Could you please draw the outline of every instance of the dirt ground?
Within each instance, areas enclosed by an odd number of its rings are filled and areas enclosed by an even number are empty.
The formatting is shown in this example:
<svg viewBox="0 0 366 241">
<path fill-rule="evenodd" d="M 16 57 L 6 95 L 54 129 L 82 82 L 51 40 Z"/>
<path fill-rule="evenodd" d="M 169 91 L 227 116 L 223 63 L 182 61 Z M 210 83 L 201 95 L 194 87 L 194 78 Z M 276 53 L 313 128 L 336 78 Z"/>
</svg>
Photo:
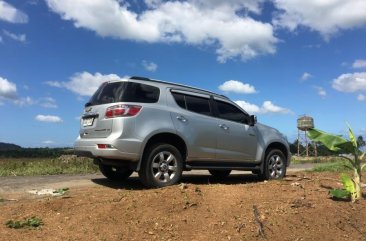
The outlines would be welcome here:
<svg viewBox="0 0 366 241">
<path fill-rule="evenodd" d="M 144 189 L 135 176 L 122 183 L 113 183 L 103 178 L 96 178 L 91 181 L 96 185 L 73 187 L 62 196 L 57 197 L 32 195 L 24 192 L 1 194 L 4 201 L 0 202 L 0 240 L 89 240 L 238 240 L 355 240 L 353 241 L 366 240 L 366 198 L 354 204 L 348 202 L 331 200 L 328 195 L 328 189 L 339 186 L 337 173 L 315 173 L 295 172 L 290 174 L 282 181 L 261 182 L 252 175 L 246 174 L 235 174 L 222 181 L 216 180 L 208 175 L 195 176 L 185 175 L 182 184 L 160 189 Z M 9 229 L 4 223 L 9 220 L 21 220 L 37 215 L 45 224 L 40 228 Z"/>
</svg>

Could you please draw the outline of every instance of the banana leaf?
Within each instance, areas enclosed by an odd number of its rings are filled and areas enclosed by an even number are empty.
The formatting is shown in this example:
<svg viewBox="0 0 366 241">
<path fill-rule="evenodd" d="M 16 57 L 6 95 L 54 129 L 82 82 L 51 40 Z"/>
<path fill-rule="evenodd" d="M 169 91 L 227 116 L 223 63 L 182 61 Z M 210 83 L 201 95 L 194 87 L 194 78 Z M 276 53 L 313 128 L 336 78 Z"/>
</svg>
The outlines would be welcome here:
<svg viewBox="0 0 366 241">
<path fill-rule="evenodd" d="M 341 180 L 344 187 L 347 192 L 351 193 L 351 194 L 356 192 L 356 189 L 355 184 L 349 176 L 345 174 L 342 174 L 341 176 Z"/>
<path fill-rule="evenodd" d="M 349 136 L 350 140 L 352 143 L 355 149 L 359 148 L 358 147 L 358 145 L 356 137 L 353 132 L 349 124 L 347 124 L 348 126 L 349 132 Z"/>
<path fill-rule="evenodd" d="M 316 142 L 320 142 L 328 148 L 329 150 L 337 152 L 350 153 L 354 153 L 355 148 L 353 145 L 352 141 L 349 141 L 342 137 L 337 135 L 330 134 L 320 130 L 316 129 L 310 129 L 308 132 L 308 137 L 312 140 Z"/>
<path fill-rule="evenodd" d="M 332 197 L 338 198 L 342 199 L 340 198 L 346 199 L 350 198 L 351 194 L 349 191 L 342 189 L 332 189 L 334 190 L 330 190 L 329 193 Z"/>
</svg>

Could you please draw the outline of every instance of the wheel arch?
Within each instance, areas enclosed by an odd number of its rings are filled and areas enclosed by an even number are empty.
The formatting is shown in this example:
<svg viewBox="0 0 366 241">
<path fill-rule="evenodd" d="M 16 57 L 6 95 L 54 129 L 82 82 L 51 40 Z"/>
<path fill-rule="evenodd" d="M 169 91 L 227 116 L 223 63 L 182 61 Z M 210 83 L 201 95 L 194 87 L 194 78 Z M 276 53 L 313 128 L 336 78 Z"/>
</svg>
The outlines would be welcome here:
<svg viewBox="0 0 366 241">
<path fill-rule="evenodd" d="M 286 165 L 288 166 L 290 162 L 290 153 L 287 147 L 284 143 L 280 142 L 271 142 L 266 148 L 262 155 L 261 161 L 262 159 L 261 166 L 261 172 L 263 172 L 264 165 L 265 159 L 270 151 L 274 149 L 277 149 L 281 151 L 285 157 L 286 159 Z"/>
<path fill-rule="evenodd" d="M 186 143 L 183 139 L 183 138 L 178 135 L 174 133 L 166 132 L 162 133 L 159 133 L 152 136 L 147 140 L 143 148 L 142 154 L 135 171 L 139 171 L 141 166 L 142 161 L 147 153 L 148 148 L 152 145 L 156 144 L 157 143 L 166 143 L 175 146 L 181 154 L 183 159 L 183 162 L 185 162 L 188 152 Z"/>
</svg>

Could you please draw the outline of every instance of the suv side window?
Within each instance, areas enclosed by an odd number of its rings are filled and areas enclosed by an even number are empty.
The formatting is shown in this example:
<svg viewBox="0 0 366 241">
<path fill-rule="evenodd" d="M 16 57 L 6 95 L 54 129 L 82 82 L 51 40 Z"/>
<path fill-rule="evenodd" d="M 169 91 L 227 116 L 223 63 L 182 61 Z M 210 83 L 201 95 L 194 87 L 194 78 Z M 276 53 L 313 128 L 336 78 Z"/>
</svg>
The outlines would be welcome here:
<svg viewBox="0 0 366 241">
<path fill-rule="evenodd" d="M 173 96 L 176 102 L 181 108 L 186 109 L 186 107 L 185 98 L 183 94 L 179 93 L 172 93 Z"/>
<path fill-rule="evenodd" d="M 187 95 L 180 93 L 173 92 L 172 94 L 177 104 L 182 108 L 200 114 L 211 116 L 210 100 L 207 98 L 190 95 Z"/>
<path fill-rule="evenodd" d="M 159 88 L 152 86 L 138 83 L 130 82 L 128 84 L 127 90 L 124 92 L 123 96 L 124 95 L 121 101 L 128 102 L 153 103 L 155 103 L 158 101 L 160 92 Z"/>
<path fill-rule="evenodd" d="M 200 97 L 186 95 L 185 98 L 186 100 L 187 110 L 201 114 L 207 115 L 211 115 L 209 100 L 209 99 L 204 98 Z"/>
<path fill-rule="evenodd" d="M 248 124 L 248 116 L 235 106 L 231 104 L 224 102 L 216 100 L 215 101 L 215 102 L 217 106 L 219 117 L 220 118 L 232 121 L 241 123 Z"/>
</svg>

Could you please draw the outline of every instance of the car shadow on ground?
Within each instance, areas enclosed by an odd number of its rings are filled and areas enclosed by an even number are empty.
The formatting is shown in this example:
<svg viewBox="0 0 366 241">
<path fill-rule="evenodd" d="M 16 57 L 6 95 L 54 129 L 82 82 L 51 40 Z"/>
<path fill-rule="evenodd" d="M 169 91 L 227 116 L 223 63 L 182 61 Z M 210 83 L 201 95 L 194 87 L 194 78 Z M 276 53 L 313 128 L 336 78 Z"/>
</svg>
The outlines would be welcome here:
<svg viewBox="0 0 366 241">
<path fill-rule="evenodd" d="M 210 175 L 206 175 L 204 174 L 200 175 L 194 174 L 196 175 L 183 174 L 181 181 L 181 183 L 201 185 L 220 184 L 228 185 L 253 183 L 262 182 L 257 175 L 249 174 L 232 174 L 227 177 L 222 179 L 216 178 Z M 138 177 L 131 177 L 126 180 L 122 181 L 112 181 L 105 178 L 95 178 L 90 180 L 98 185 L 116 189 L 137 190 L 142 190 L 147 188 L 143 186 Z"/>
</svg>

